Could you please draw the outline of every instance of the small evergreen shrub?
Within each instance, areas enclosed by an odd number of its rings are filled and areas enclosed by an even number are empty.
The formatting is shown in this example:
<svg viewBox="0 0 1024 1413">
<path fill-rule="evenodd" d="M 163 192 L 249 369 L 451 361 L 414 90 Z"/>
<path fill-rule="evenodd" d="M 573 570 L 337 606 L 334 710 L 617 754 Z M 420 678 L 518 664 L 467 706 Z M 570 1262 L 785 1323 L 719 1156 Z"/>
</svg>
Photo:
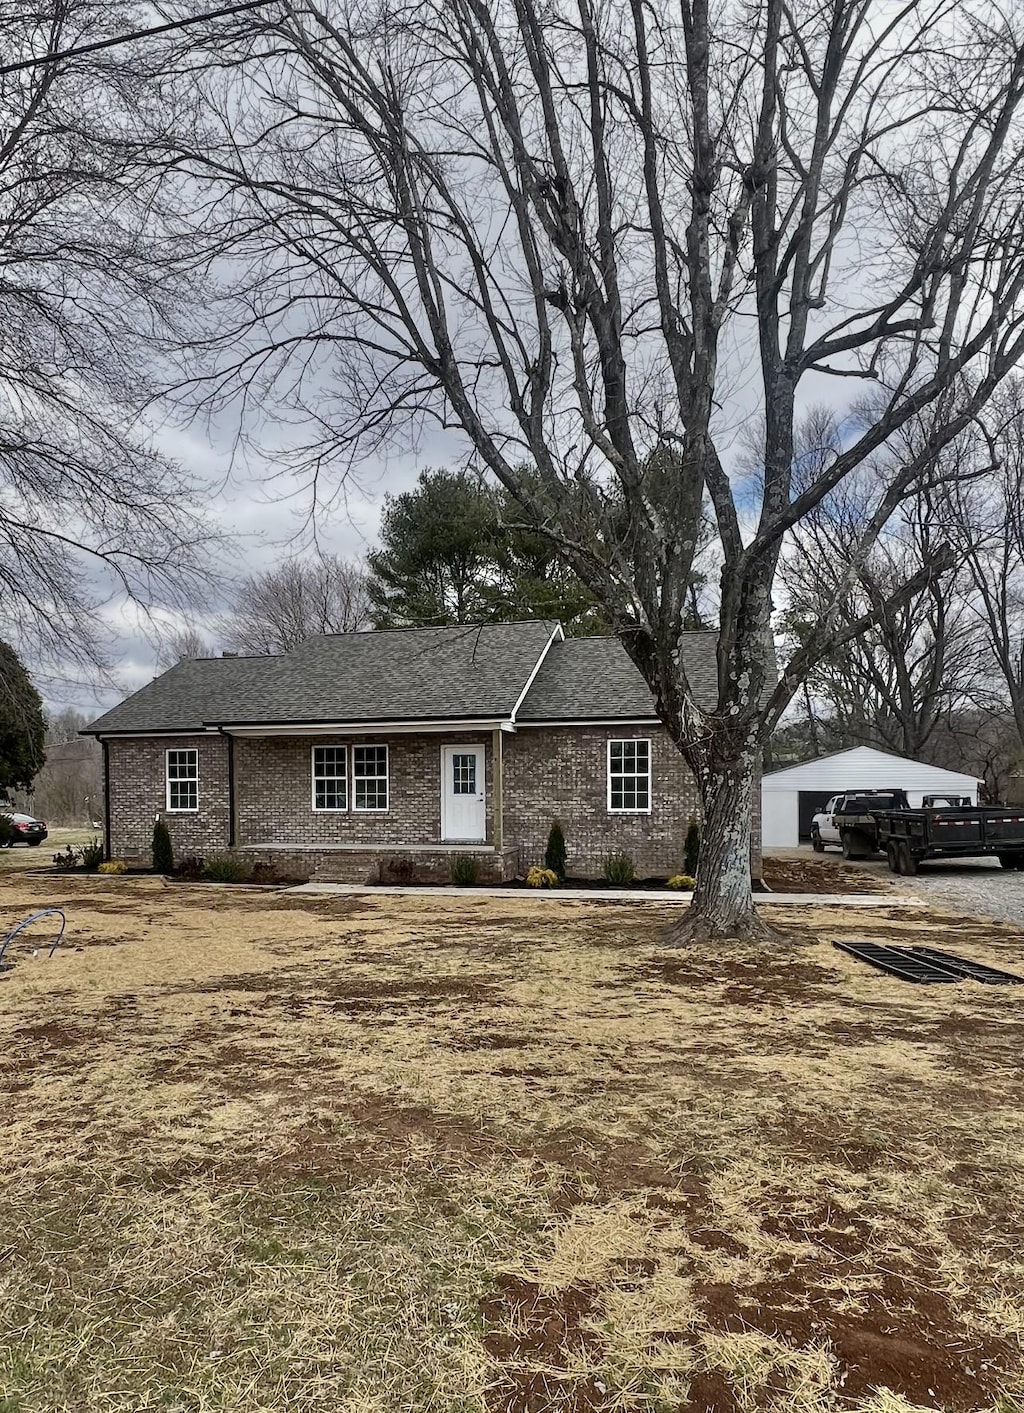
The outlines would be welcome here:
<svg viewBox="0 0 1024 1413">
<path fill-rule="evenodd" d="M 477 883 L 479 874 L 479 864 L 477 859 L 469 855 L 456 855 L 451 859 L 450 870 L 451 881 L 457 886 L 473 886 Z"/>
<path fill-rule="evenodd" d="M 152 858 L 154 871 L 163 874 L 171 874 L 174 870 L 174 858 L 173 849 L 167 824 L 162 818 L 158 818 L 154 826 L 152 841 Z"/>
<path fill-rule="evenodd" d="M 127 863 L 122 859 L 110 859 L 112 860 L 101 862 L 98 866 L 98 873 L 106 875 L 121 875 L 127 873 Z"/>
<path fill-rule="evenodd" d="M 82 851 L 69 845 L 64 850 L 54 854 L 52 860 L 55 867 L 61 871 L 72 871 L 80 866 L 82 858 Z"/>
<path fill-rule="evenodd" d="M 557 888 L 560 882 L 558 874 L 552 868 L 533 866 L 527 871 L 526 882 L 528 886 L 536 888 Z"/>
<path fill-rule="evenodd" d="M 671 877 L 668 881 L 668 888 L 681 891 L 692 891 L 696 885 L 694 877 L 684 873 L 680 873 Z"/>
<path fill-rule="evenodd" d="M 205 861 L 202 856 L 188 855 L 180 859 L 175 870 L 175 876 L 185 881 L 196 881 L 204 877 Z"/>
<path fill-rule="evenodd" d="M 19 834 L 18 833 L 10 817 L 5 814 L 0 814 L 0 848 L 12 846 Z"/>
<path fill-rule="evenodd" d="M 202 876 L 209 881 L 225 883 L 236 883 L 248 881 L 249 870 L 243 862 L 235 858 L 225 855 L 211 857 L 205 864 Z"/>
<path fill-rule="evenodd" d="M 564 834 L 560 823 L 556 820 L 552 825 L 549 833 L 544 860 L 544 869 L 554 873 L 557 877 L 558 881 L 564 883 L 566 876 L 566 848 Z"/>
<path fill-rule="evenodd" d="M 98 836 L 94 836 L 81 850 L 81 864 L 86 869 L 99 869 L 103 862 L 104 848 L 103 842 Z"/>
<path fill-rule="evenodd" d="M 701 833 L 700 826 L 696 819 L 690 818 L 684 846 L 684 864 L 683 873 L 692 877 L 696 877 L 701 840 Z"/>
<path fill-rule="evenodd" d="M 636 882 L 636 872 L 634 863 L 630 855 L 624 852 L 612 852 L 605 856 L 603 863 L 603 873 L 606 880 L 614 886 L 628 886 Z"/>
</svg>

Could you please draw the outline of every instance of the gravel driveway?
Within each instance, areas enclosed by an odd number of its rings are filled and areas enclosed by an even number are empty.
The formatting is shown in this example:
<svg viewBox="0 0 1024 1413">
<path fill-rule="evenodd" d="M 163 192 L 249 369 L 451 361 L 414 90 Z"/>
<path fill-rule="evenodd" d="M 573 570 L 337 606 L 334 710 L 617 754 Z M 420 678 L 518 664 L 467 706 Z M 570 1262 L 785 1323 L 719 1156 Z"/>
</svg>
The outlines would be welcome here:
<svg viewBox="0 0 1024 1413">
<path fill-rule="evenodd" d="M 915 877 L 892 876 L 884 858 L 873 860 L 857 861 L 855 870 L 883 876 L 903 891 L 965 915 L 981 916 L 1003 921 L 1024 923 L 1024 872 L 1003 870 L 995 858 L 981 858 L 959 862 L 924 861 Z M 774 850 L 770 852 L 803 862 L 812 859 L 840 860 L 839 850 L 830 849 L 823 855 L 815 855 L 809 845 L 796 850 Z"/>
</svg>

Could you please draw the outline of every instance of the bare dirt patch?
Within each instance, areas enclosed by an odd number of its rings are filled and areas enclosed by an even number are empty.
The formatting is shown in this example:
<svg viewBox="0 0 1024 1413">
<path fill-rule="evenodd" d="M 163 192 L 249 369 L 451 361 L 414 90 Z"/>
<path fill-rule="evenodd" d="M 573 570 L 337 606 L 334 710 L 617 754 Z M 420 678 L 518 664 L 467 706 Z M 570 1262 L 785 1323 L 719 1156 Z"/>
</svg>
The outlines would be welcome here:
<svg viewBox="0 0 1024 1413">
<path fill-rule="evenodd" d="M 868 872 L 854 863 L 847 863 L 828 856 L 815 855 L 806 859 L 785 858 L 766 856 L 763 861 L 763 881 L 773 892 L 814 893 L 830 894 L 839 893 L 881 893 L 895 891 L 895 886 L 887 878 Z"/>
</svg>

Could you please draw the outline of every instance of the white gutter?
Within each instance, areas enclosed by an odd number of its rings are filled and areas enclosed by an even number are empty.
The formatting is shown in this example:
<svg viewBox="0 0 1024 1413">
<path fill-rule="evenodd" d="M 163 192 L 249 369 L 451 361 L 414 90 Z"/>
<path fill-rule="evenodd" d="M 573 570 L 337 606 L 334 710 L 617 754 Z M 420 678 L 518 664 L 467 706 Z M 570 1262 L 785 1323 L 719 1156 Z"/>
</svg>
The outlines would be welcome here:
<svg viewBox="0 0 1024 1413">
<path fill-rule="evenodd" d="M 219 729 L 224 733 L 236 737 L 276 737 L 285 736 L 308 737 L 332 735 L 431 734 L 457 734 L 467 732 L 515 731 L 513 723 L 507 719 L 480 719 L 474 720 L 459 719 L 439 721 L 364 722 L 354 721 L 304 724 L 292 723 L 260 725 L 225 725 Z"/>
</svg>

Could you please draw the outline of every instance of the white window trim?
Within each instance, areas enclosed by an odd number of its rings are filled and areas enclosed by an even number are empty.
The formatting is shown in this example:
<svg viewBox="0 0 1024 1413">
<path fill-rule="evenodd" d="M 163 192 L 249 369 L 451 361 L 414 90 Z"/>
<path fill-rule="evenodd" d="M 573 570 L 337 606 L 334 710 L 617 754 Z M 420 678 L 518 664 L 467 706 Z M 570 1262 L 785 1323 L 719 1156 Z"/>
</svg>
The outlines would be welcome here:
<svg viewBox="0 0 1024 1413">
<path fill-rule="evenodd" d="M 383 808 L 379 807 L 359 806 L 356 801 L 355 745 L 351 753 L 351 808 L 354 813 L 390 814 L 391 797 L 390 784 L 390 751 L 388 745 L 377 742 L 359 742 L 359 746 L 366 749 L 385 750 L 385 771 L 384 776 L 359 776 L 365 780 L 378 780 L 383 778 L 385 782 L 387 803 Z"/>
<path fill-rule="evenodd" d="M 198 749 L 193 747 L 186 748 L 174 747 L 165 749 L 165 812 L 176 814 L 199 813 L 200 784 L 199 769 L 199 756 Z M 195 807 L 184 808 L 171 806 L 171 780 L 169 772 L 169 758 L 172 753 L 177 754 L 186 753 L 195 757 L 195 764 L 196 772 L 194 777 L 196 800 Z"/>
<path fill-rule="evenodd" d="M 608 814 L 651 814 L 653 804 L 653 758 L 651 738 L 637 737 L 614 737 L 607 740 L 606 753 L 606 800 Z M 613 744 L 627 744 L 626 743 L 647 744 L 647 783 L 648 805 L 644 807 L 613 807 L 612 802 L 612 786 L 611 753 Z"/>
<path fill-rule="evenodd" d="M 350 810 L 349 750 L 345 744 L 320 742 L 310 747 L 311 791 L 311 808 L 314 813 L 345 814 Z M 345 804 L 341 806 L 317 806 L 317 795 L 316 751 L 326 746 L 343 752 L 344 766 L 342 776 L 319 777 L 324 780 L 340 779 L 344 781 L 345 791 Z"/>
</svg>

